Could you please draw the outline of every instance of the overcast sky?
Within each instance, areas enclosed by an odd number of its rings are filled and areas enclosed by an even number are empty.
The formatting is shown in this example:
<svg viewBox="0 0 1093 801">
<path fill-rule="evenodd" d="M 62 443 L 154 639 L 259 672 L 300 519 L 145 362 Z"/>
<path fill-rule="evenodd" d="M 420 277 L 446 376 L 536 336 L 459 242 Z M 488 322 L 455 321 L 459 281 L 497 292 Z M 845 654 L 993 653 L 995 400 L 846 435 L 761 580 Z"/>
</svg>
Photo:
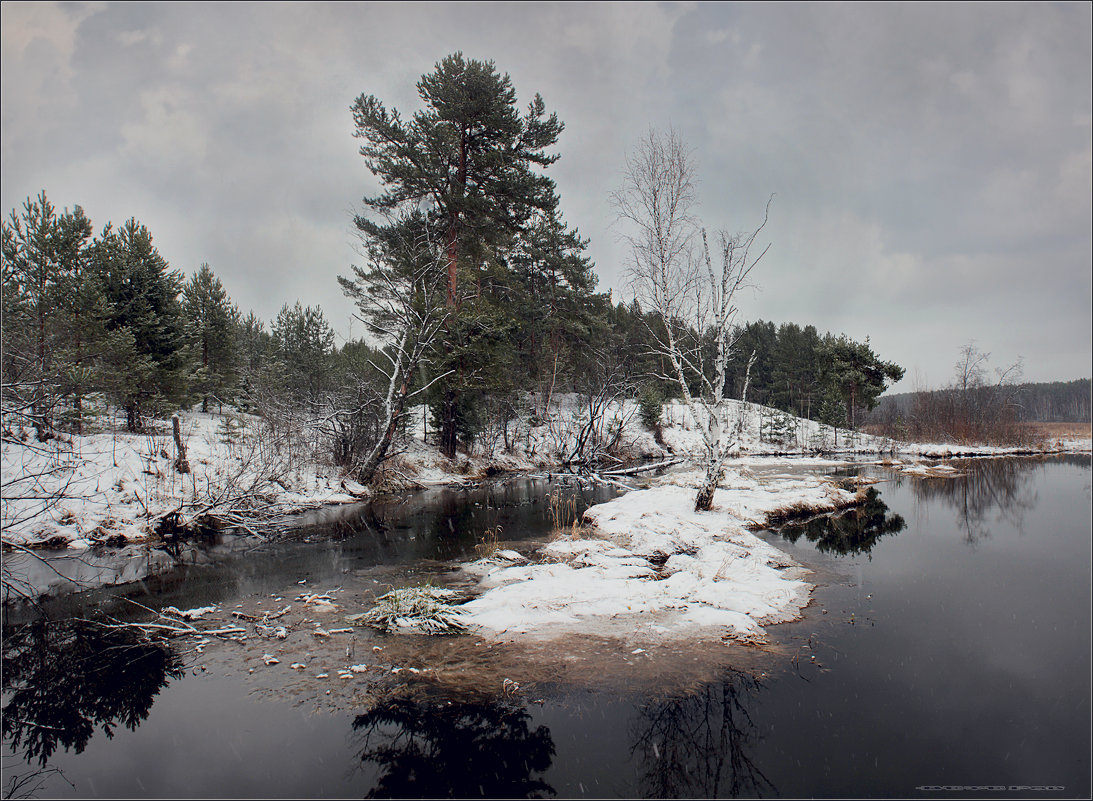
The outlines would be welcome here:
<svg viewBox="0 0 1093 801">
<path fill-rule="evenodd" d="M 379 187 L 359 157 L 349 109 L 357 95 L 373 94 L 408 116 L 421 107 L 414 84 L 443 57 L 458 50 L 510 74 L 522 108 L 538 91 L 566 125 L 552 168 L 567 221 L 590 240 L 601 288 L 626 299 L 625 260 L 607 197 L 620 185 L 625 156 L 650 127 L 672 127 L 695 150 L 702 220 L 711 229 L 754 229 L 769 195 L 776 194 L 767 231 L 772 248 L 756 274 L 762 289 L 741 299 L 742 318 L 804 323 L 871 342 L 879 355 L 908 369 L 898 391 L 948 383 L 960 347 L 972 339 L 999 367 L 1023 356 L 1027 380 L 1069 380 L 1091 374 L 1091 109 L 1093 52 L 1090 3 L 993 5 L 589 4 L 182 4 L 2 3 L 2 210 L 5 217 L 42 188 L 59 208 L 80 204 L 97 227 L 134 216 L 148 226 L 163 257 L 188 274 L 207 261 L 240 307 L 271 320 L 283 303 L 320 304 L 341 338 L 362 334 L 335 280 L 359 260 L 351 217 Z"/>
</svg>

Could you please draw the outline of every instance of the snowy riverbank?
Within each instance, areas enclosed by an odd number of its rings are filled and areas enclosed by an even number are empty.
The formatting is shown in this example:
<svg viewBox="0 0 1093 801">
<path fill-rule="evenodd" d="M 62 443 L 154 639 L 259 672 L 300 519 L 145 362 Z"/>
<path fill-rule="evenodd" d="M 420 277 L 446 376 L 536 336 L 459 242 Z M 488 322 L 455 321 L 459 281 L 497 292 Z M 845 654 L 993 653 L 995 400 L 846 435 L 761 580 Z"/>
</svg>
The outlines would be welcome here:
<svg viewBox="0 0 1093 801">
<path fill-rule="evenodd" d="M 258 521 L 321 505 L 356 501 L 368 491 L 341 476 L 314 447 L 302 443 L 303 431 L 276 431 L 247 415 L 182 413 L 182 439 L 191 471 L 183 475 L 175 468 L 176 448 L 165 421 L 152 434 L 101 433 L 36 443 L 29 431 L 25 440 L 4 438 L 0 460 L 3 473 L 3 542 L 12 546 L 85 548 L 96 543 L 116 544 L 153 538 L 159 521 L 175 512 L 185 521 L 210 511 Z M 386 487 L 395 491 L 430 485 L 459 484 L 498 474 L 560 469 L 563 464 L 582 461 L 578 443 L 603 445 L 609 465 L 637 459 L 692 458 L 702 453 L 701 428 L 682 402 L 664 404 L 659 439 L 642 426 L 635 401 L 608 404 L 593 417 L 579 395 L 557 395 L 546 412 L 525 415 L 483 432 L 470 450 L 449 461 L 426 438 L 424 406 L 411 410 L 408 434 L 385 470 Z M 888 439 L 841 431 L 752 404 L 730 402 L 727 423 L 735 433 L 732 466 L 790 457 L 797 463 L 836 465 L 845 459 L 873 455 L 909 472 L 925 470 L 923 461 L 968 456 L 1001 456 L 1018 453 L 1089 452 L 1090 440 L 1049 440 L 1031 452 L 1027 449 L 898 443 Z"/>
<path fill-rule="evenodd" d="M 190 470 L 184 474 L 176 469 L 177 452 L 169 428 L 162 423 L 148 434 L 100 433 L 84 436 L 73 435 L 43 443 L 4 440 L 0 460 L 3 472 L 3 542 L 9 545 L 84 548 L 97 543 L 122 544 L 152 538 L 159 520 L 176 511 L 188 519 L 207 511 L 252 513 L 258 519 L 333 503 L 353 502 L 355 498 L 344 490 L 337 472 L 307 459 L 305 453 L 275 442 L 253 417 L 188 413 L 182 416 L 182 435 Z"/>
</svg>

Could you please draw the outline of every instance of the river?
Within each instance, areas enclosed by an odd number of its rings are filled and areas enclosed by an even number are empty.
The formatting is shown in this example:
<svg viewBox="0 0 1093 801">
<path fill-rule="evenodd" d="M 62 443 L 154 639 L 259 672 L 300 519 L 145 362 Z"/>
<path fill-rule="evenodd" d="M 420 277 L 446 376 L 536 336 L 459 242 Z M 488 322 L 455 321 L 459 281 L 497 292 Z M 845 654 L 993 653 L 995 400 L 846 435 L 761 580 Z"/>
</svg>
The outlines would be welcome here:
<svg viewBox="0 0 1093 801">
<path fill-rule="evenodd" d="M 178 553 L 181 565 L 123 588 L 80 593 L 47 603 L 51 623 L 10 609 L 4 623 L 4 793 L 40 797 L 335 797 L 386 796 L 675 797 L 778 796 L 861 797 L 1087 797 L 1090 792 L 1090 463 L 1088 457 L 956 461 L 964 476 L 932 479 L 902 476 L 877 466 L 855 468 L 882 479 L 868 504 L 851 513 L 763 534 L 812 570 L 817 589 L 802 621 L 768 628 L 770 643 L 763 648 L 700 644 L 634 653 L 609 642 L 572 640 L 529 648 L 517 643 L 487 651 L 472 638 L 389 637 L 360 630 L 309 647 L 308 660 L 342 646 L 352 660 L 398 665 L 362 693 L 356 680 L 313 679 L 282 664 L 254 669 L 262 643 L 159 648 L 73 621 L 99 613 L 134 615 L 129 599 L 147 606 L 271 608 L 309 590 L 337 590 L 344 604 L 411 577 L 442 582 L 490 529 L 509 547 L 528 550 L 552 528 L 550 494 L 564 492 L 553 508 L 571 514 L 616 492 L 541 480 L 522 480 L 465 491 L 433 490 L 391 503 L 330 512 L 287 541 L 238 543 Z M 418 670 L 448 665 L 447 679 L 424 681 L 406 665 Z"/>
</svg>

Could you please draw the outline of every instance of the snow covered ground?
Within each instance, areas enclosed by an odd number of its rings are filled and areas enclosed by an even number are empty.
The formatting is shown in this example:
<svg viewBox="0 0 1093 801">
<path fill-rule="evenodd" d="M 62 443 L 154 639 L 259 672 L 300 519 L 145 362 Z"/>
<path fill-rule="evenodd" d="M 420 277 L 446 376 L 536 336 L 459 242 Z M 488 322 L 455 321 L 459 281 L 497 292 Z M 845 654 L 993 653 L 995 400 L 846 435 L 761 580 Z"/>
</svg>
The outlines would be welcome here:
<svg viewBox="0 0 1093 801">
<path fill-rule="evenodd" d="M 483 594 L 462 606 L 468 623 L 494 635 L 553 636 L 574 632 L 622 637 L 637 642 L 705 630 L 738 640 L 761 640 L 765 625 L 797 619 L 813 588 L 804 578 L 807 571 L 782 552 L 748 531 L 749 526 L 762 525 L 770 513 L 782 510 L 831 511 L 854 503 L 856 495 L 816 475 L 787 476 L 763 481 L 730 470 L 709 512 L 694 512 L 695 492 L 703 477 L 697 470 L 669 475 L 660 486 L 634 492 L 588 509 L 584 518 L 591 531 L 551 541 L 536 557 L 543 560 L 532 564 L 509 552 L 474 563 L 465 569 L 479 576 Z"/>
<path fill-rule="evenodd" d="M 830 427 L 754 404 L 730 400 L 726 425 L 737 445 L 731 453 L 735 463 L 746 464 L 757 459 L 793 456 L 795 463 L 815 459 L 831 465 L 868 455 L 886 458 L 893 467 L 912 467 L 923 459 L 930 460 L 965 457 L 1047 453 L 1090 452 L 1090 439 L 1052 439 L 1032 448 L 902 442 Z M 503 447 L 501 434 L 480 438 L 469 452 L 450 462 L 424 442 L 426 410 L 419 406 L 410 413 L 412 439 L 399 459 L 400 470 L 410 482 L 424 485 L 480 478 L 489 470 L 512 471 L 555 468 L 574 454 L 574 445 L 582 426 L 591 426 L 587 406 L 577 394 L 556 395 L 548 412 L 511 423 L 509 449 Z M 626 401 L 609 405 L 596 431 L 609 432 L 616 426 L 621 430 L 614 454 L 625 459 L 662 459 L 676 456 L 699 457 L 703 449 L 701 427 L 684 403 L 676 401 L 663 405 L 661 443 L 641 424 L 636 401 Z"/>
<path fill-rule="evenodd" d="M 180 426 L 191 472 L 182 475 L 173 465 L 177 456 L 169 427 L 151 434 L 100 433 L 37 444 L 31 436 L 26 443 L 4 441 L 0 461 L 3 473 L 3 542 L 22 546 L 49 543 L 83 549 L 96 542 L 140 541 L 152 535 L 155 521 L 176 509 L 189 517 L 203 510 L 248 509 L 262 515 L 356 500 L 342 488 L 336 472 L 295 457 L 291 448 L 277 447 L 255 418 L 186 412 Z"/>
<path fill-rule="evenodd" d="M 190 518 L 209 508 L 250 510 L 256 517 L 354 500 L 364 489 L 343 479 L 311 448 L 283 432 L 276 435 L 252 416 L 182 413 L 182 432 L 192 471 L 184 476 L 174 468 L 175 448 L 167 422 L 154 434 L 99 433 L 43 443 L 4 440 L 0 460 L 3 473 L 3 542 L 13 545 L 66 544 L 79 549 L 98 542 L 136 541 L 151 536 L 157 519 L 175 510 Z M 470 451 L 446 460 L 425 437 L 426 408 L 411 410 L 409 435 L 385 473 L 390 488 L 460 483 L 498 473 L 551 469 L 586 458 L 577 443 L 614 443 L 607 460 L 652 459 L 699 456 L 703 448 L 700 426 L 683 403 L 677 401 L 663 406 L 661 443 L 642 426 L 635 401 L 608 404 L 601 416 L 590 415 L 588 401 L 575 394 L 559 394 L 546 409 L 529 409 L 505 428 L 489 425 Z M 905 443 L 838 430 L 756 405 L 730 402 L 726 426 L 737 434 L 732 463 L 739 466 L 790 455 L 799 463 L 836 464 L 840 457 L 874 453 L 907 470 L 922 470 L 922 460 L 967 455 L 1004 455 L 1016 449 Z M 1043 452 L 1090 451 L 1090 440 L 1047 442 Z"/>
</svg>

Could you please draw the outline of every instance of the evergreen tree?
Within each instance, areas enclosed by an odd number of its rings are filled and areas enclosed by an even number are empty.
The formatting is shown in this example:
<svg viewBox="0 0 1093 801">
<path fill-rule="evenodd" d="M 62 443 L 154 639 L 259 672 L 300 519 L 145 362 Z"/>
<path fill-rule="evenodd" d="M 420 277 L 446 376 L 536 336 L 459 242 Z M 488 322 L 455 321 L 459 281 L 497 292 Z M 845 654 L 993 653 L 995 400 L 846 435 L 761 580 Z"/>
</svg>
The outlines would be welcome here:
<svg viewBox="0 0 1093 801">
<path fill-rule="evenodd" d="M 276 349 L 272 336 L 265 328 L 264 322 L 253 311 L 237 320 L 233 337 L 236 343 L 238 369 L 240 374 L 239 383 L 239 406 L 245 411 L 256 411 L 271 392 L 271 386 L 276 383 L 274 378 L 275 368 L 273 355 Z"/>
<path fill-rule="evenodd" d="M 826 389 L 819 410 L 819 421 L 834 428 L 834 447 L 838 447 L 838 429 L 845 426 L 847 418 L 845 402 L 839 388 L 833 384 L 829 384 Z"/>
<path fill-rule="evenodd" d="M 280 311 L 273 325 L 272 336 L 282 374 L 283 388 L 296 400 L 316 405 L 321 402 L 323 392 L 329 385 L 329 359 L 334 343 L 334 332 L 327 323 L 320 307 L 303 307 L 298 300 L 292 308 L 285 304 Z"/>
<path fill-rule="evenodd" d="M 80 324 L 80 314 L 84 304 L 80 291 L 91 224 L 80 207 L 59 214 L 43 190 L 34 200 L 26 199 L 21 216 L 14 211 L 3 225 L 2 243 L 3 263 L 4 386 L 9 408 L 27 415 L 43 440 L 52 435 L 56 406 L 65 395 L 75 391 L 77 408 L 86 384 L 77 370 L 82 361 L 83 330 Z"/>
<path fill-rule="evenodd" d="M 849 420 L 850 429 L 856 430 L 857 410 L 863 408 L 868 410 L 874 407 L 880 394 L 886 389 L 888 380 L 894 382 L 903 378 L 904 369 L 894 363 L 880 360 L 872 350 L 868 338 L 860 344 L 841 334 L 838 338 L 827 336 L 823 346 L 825 369 L 825 382 L 829 388 L 836 388 L 841 395 Z"/>
<path fill-rule="evenodd" d="M 58 308 L 63 341 L 58 350 L 58 356 L 63 368 L 60 373 L 62 393 L 72 397 L 73 419 L 77 433 L 83 433 L 83 400 L 86 394 L 94 389 L 96 355 L 105 334 L 102 322 L 105 316 L 105 307 L 100 285 L 90 267 L 90 241 L 92 234 L 92 224 L 81 208 L 77 205 L 71 213 L 66 211 L 59 220 L 56 245 L 60 269 Z"/>
<path fill-rule="evenodd" d="M 154 246 L 151 233 L 133 218 L 116 231 L 109 225 L 92 246 L 91 261 L 97 273 L 107 305 L 106 329 L 112 334 L 107 360 L 112 368 L 107 384 L 108 393 L 126 410 L 129 431 L 141 430 L 143 415 L 167 405 L 177 405 L 185 401 L 187 393 L 184 319 L 179 299 L 183 278 L 180 272 L 172 270 Z"/>
<path fill-rule="evenodd" d="M 598 314 L 593 293 L 597 280 L 590 260 L 582 254 L 589 242 L 568 228 L 557 213 L 545 213 L 536 216 L 525 235 L 518 240 L 508 258 L 509 282 L 498 295 L 498 302 L 517 323 L 512 342 L 519 361 L 523 368 L 521 377 L 540 387 L 558 385 L 558 381 L 568 382 L 581 367 L 580 357 L 588 351 L 593 331 L 597 329 L 606 336 L 609 323 L 604 316 L 607 309 L 602 303 Z"/>
<path fill-rule="evenodd" d="M 466 59 L 458 52 L 437 63 L 433 72 L 422 77 L 416 87 L 425 107 L 405 123 L 396 109 L 390 113 L 376 97 L 361 95 L 354 104 L 355 136 L 364 140 L 360 150 L 370 170 L 383 180 L 384 193 L 364 201 L 373 210 L 384 211 L 428 205 L 431 224 L 439 231 L 446 249 L 447 301 L 450 309 L 460 309 L 464 296 L 460 274 L 484 263 L 516 233 L 524 230 L 536 212 L 550 212 L 558 205 L 553 181 L 533 169 L 547 167 L 559 158 L 545 151 L 557 141 L 563 127 L 556 114 L 546 115 L 543 99 L 537 94 L 522 116 L 516 109 L 516 95 L 508 75 L 499 75 L 493 63 Z M 455 455 L 457 397 L 463 371 L 460 334 L 472 329 L 457 325 L 459 318 L 451 317 L 446 347 L 455 378 L 447 383 L 443 397 L 441 448 L 450 457 Z M 375 235 L 383 225 L 359 216 L 355 223 L 365 235 Z"/>
<path fill-rule="evenodd" d="M 214 275 L 208 264 L 202 264 L 183 288 L 183 309 L 185 314 L 187 335 L 199 365 L 193 376 L 191 387 L 202 399 L 202 411 L 207 413 L 210 394 L 222 402 L 233 394 L 238 378 L 238 362 L 235 338 L 239 315 L 238 311 L 231 302 L 219 279 Z"/>
</svg>

